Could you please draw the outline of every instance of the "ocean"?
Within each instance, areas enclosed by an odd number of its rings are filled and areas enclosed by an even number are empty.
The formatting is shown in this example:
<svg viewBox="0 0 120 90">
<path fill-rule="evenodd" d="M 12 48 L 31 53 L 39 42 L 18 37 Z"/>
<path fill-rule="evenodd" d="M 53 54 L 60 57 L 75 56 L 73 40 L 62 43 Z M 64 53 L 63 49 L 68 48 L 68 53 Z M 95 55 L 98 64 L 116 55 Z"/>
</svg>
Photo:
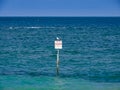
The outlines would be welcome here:
<svg viewBox="0 0 120 90">
<path fill-rule="evenodd" d="M 0 90 L 120 90 L 120 17 L 0 17 Z M 57 50 L 54 49 L 54 42 L 58 36 L 63 42 L 63 47 L 60 51 L 60 56 L 59 75 L 56 75 L 56 56 Z"/>
</svg>

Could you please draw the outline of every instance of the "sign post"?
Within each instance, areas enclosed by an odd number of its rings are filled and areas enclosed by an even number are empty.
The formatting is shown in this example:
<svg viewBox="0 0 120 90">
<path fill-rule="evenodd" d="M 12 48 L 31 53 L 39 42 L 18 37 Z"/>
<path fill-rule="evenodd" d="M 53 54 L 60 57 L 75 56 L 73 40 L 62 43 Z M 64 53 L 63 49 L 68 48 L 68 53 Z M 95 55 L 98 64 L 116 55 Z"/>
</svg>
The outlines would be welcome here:
<svg viewBox="0 0 120 90">
<path fill-rule="evenodd" d="M 57 37 L 55 41 L 55 48 L 57 51 L 57 58 L 56 65 L 57 75 L 59 75 L 59 50 L 62 49 L 62 40 L 61 40 Z"/>
</svg>

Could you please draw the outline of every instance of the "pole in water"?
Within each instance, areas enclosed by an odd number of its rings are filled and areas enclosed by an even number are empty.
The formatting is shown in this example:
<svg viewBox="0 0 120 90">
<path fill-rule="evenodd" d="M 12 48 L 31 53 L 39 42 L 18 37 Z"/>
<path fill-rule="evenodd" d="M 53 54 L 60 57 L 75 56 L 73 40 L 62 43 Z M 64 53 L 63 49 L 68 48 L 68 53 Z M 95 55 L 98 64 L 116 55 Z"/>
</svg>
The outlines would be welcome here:
<svg viewBox="0 0 120 90">
<path fill-rule="evenodd" d="M 55 40 L 55 49 L 57 49 L 57 58 L 56 65 L 57 75 L 59 75 L 59 50 L 62 49 L 62 40 L 61 40 L 57 37 L 56 39 L 58 40 Z"/>
<path fill-rule="evenodd" d="M 57 63 L 57 69 L 56 67 L 57 71 L 57 75 L 59 75 L 59 50 L 57 50 L 57 60 L 56 65 Z"/>
</svg>

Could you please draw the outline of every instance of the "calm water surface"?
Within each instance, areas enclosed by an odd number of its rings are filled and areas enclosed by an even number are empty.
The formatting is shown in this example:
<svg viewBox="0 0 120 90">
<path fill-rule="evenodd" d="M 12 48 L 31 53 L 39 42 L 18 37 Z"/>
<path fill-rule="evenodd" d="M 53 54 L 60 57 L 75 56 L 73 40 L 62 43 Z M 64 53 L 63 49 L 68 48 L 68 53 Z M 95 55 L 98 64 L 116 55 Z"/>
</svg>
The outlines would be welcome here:
<svg viewBox="0 0 120 90">
<path fill-rule="evenodd" d="M 67 17 L 11 17 L 0 17 L 0 90 L 120 90 L 120 18 L 118 17 Z M 56 51 L 54 48 L 54 41 L 58 35 L 63 41 L 63 48 L 60 52 L 60 75 L 56 77 Z"/>
</svg>

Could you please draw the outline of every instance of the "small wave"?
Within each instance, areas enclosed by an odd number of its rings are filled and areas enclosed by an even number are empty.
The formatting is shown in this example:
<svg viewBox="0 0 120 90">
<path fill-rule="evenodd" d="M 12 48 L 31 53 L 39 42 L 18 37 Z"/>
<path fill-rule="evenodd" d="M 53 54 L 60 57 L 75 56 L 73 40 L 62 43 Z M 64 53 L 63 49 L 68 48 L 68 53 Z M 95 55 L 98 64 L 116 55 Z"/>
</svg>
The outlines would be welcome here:
<svg viewBox="0 0 120 90">
<path fill-rule="evenodd" d="M 64 51 L 65 53 L 72 54 L 72 55 L 79 54 L 81 52 L 77 51 Z"/>
<path fill-rule="evenodd" d="M 9 27 L 9 29 L 13 29 L 13 27 Z"/>
<path fill-rule="evenodd" d="M 83 28 L 79 26 L 80 27 L 76 27 L 64 26 L 26 26 L 14 27 L 11 26 L 7 28 L 10 29 L 66 29 L 70 28 L 77 29 L 83 29 Z"/>
<path fill-rule="evenodd" d="M 45 26 L 41 27 L 37 27 L 31 26 L 33 27 L 10 27 L 7 29 L 65 29 L 69 27 L 52 27 L 54 26 L 47 27 L 49 26 L 43 27 Z"/>
<path fill-rule="evenodd" d="M 91 75 L 83 73 L 79 74 L 81 73 L 73 73 L 75 74 L 65 73 L 61 72 L 59 76 L 63 78 L 81 78 L 85 80 L 87 80 L 95 82 L 99 82 L 112 83 L 110 82 L 115 83 L 119 83 L 120 82 L 120 78 L 119 75 L 105 75 L 107 76 L 103 75 L 99 76 L 101 75 Z M 26 75 L 34 77 L 35 76 L 54 76 L 52 77 L 56 76 L 56 73 L 54 72 L 47 72 L 49 73 L 45 72 L 38 72 L 32 71 L 34 72 L 24 71 L 20 71 L 16 72 L 17 71 L 13 72 L 6 72 L 0 73 L 0 75 L 5 75 L 3 76 L 8 75 Z"/>
</svg>

